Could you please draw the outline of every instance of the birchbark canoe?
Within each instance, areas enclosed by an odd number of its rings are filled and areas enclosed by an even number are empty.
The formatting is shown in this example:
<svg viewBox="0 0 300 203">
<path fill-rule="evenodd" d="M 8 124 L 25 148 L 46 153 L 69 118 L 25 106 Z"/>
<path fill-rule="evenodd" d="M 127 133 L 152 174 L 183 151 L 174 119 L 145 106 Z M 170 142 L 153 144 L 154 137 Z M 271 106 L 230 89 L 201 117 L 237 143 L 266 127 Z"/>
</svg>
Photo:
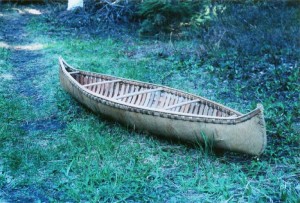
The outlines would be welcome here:
<svg viewBox="0 0 300 203">
<path fill-rule="evenodd" d="M 257 108 L 247 114 L 243 114 L 237 111 L 218 103 L 199 96 L 164 86 L 116 77 L 108 75 L 84 71 L 75 68 L 69 65 L 60 56 L 59 61 L 59 71 L 61 86 L 77 100 L 92 110 L 97 113 L 115 120 L 133 128 L 151 133 L 193 142 L 204 142 L 209 141 L 214 146 L 229 150 L 255 155 L 259 155 L 264 151 L 267 141 L 266 131 L 262 105 L 257 105 Z"/>
</svg>

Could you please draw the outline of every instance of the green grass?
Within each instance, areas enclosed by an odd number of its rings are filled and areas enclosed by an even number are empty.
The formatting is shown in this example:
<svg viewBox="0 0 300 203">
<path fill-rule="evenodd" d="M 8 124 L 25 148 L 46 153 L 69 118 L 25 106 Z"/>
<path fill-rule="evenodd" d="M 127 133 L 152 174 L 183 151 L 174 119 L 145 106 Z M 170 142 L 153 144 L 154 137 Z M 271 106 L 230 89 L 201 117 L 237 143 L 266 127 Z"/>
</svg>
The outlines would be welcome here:
<svg viewBox="0 0 300 203">
<path fill-rule="evenodd" d="M 269 123 L 276 122 L 268 126 L 269 140 L 276 140 L 270 142 L 265 154 L 258 158 L 230 152 L 214 152 L 200 145 L 192 146 L 163 139 L 137 132 L 99 117 L 78 103 L 60 88 L 58 77 L 58 56 L 62 55 L 68 62 L 83 69 L 151 82 L 159 83 L 193 92 L 219 101 L 238 109 L 250 109 L 254 106 L 249 99 L 243 97 L 245 88 L 243 83 L 238 86 L 223 85 L 217 73 L 210 70 L 208 64 L 197 64 L 193 59 L 181 60 L 175 50 L 189 46 L 190 41 L 171 44 L 162 42 L 144 41 L 137 39 L 131 39 L 132 46 L 122 39 L 94 37 L 87 38 L 70 36 L 67 28 L 58 28 L 62 30 L 48 35 L 47 31 L 56 29 L 55 24 L 49 24 L 41 17 L 34 17 L 27 26 L 28 37 L 37 43 L 44 44 L 44 49 L 38 52 L 42 54 L 36 59 L 38 64 L 43 64 L 43 73 L 34 84 L 39 91 L 35 94 L 42 97 L 37 106 L 35 97 L 25 97 L 21 94 L 11 94 L 19 88 L 13 81 L 0 78 L 0 111 L 5 113 L 0 113 L 0 196 L 5 193 L 4 200 L 8 195 L 23 196 L 32 196 L 32 188 L 39 188 L 40 194 L 53 202 L 77 202 L 81 201 L 96 202 L 223 202 L 227 201 L 252 202 L 298 202 L 300 193 L 299 146 L 296 142 L 299 137 L 288 125 L 276 123 L 278 115 L 286 111 L 285 103 L 281 104 L 264 95 L 264 102 Z M 6 49 L 0 49 L 0 73 L 9 73 L 13 75 L 16 69 L 10 61 L 11 52 Z M 241 102 L 219 96 L 224 92 L 240 93 Z M 32 87 L 32 80 L 24 80 L 24 84 Z M 250 89 L 256 98 L 267 91 L 257 93 Z M 13 189 L 19 190 L 19 195 L 12 193 Z M 34 69 L 34 64 L 25 68 Z M 291 122 L 287 116 L 284 121 Z M 294 115 L 292 110 L 288 114 Z M 284 135 L 287 139 L 279 137 Z M 293 104 L 298 109 L 297 104 Z"/>
</svg>

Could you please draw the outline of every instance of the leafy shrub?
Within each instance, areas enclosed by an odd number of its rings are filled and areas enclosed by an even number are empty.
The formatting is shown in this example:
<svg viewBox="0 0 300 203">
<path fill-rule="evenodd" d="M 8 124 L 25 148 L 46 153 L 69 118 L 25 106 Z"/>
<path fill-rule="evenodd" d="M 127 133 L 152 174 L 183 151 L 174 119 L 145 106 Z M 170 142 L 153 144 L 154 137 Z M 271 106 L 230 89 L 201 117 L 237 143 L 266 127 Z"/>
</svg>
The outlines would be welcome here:
<svg viewBox="0 0 300 203">
<path fill-rule="evenodd" d="M 191 1 L 169 0 L 146 0 L 140 4 L 138 13 L 141 19 L 143 20 L 139 32 L 142 35 L 147 35 L 156 34 L 160 32 L 176 32 L 182 23 L 188 22 L 192 16 L 195 10 L 195 4 Z"/>
<path fill-rule="evenodd" d="M 197 10 L 197 12 L 192 16 L 191 21 L 192 28 L 196 29 L 205 27 L 209 26 L 211 21 L 217 20 L 217 16 L 221 13 L 225 11 L 226 7 L 224 4 L 219 4 L 213 3 L 209 1 L 205 1 L 207 2 L 201 4 Z"/>
</svg>

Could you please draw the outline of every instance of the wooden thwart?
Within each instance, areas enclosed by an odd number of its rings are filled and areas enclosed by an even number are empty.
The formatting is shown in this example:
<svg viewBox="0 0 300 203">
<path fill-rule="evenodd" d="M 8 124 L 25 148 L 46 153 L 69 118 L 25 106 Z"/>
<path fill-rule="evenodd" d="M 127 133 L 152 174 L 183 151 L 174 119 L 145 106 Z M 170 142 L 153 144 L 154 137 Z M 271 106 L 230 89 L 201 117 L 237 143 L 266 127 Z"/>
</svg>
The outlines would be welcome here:
<svg viewBox="0 0 300 203">
<path fill-rule="evenodd" d="M 196 100 L 192 100 L 179 103 L 169 106 L 168 106 L 162 109 L 166 110 L 171 109 L 172 109 L 172 108 L 181 106 L 192 103 L 200 101 L 199 99 L 194 99 Z"/>
<path fill-rule="evenodd" d="M 119 99 L 132 96 L 140 94 L 148 93 L 157 91 L 161 91 L 163 89 L 161 88 L 155 88 L 157 89 L 152 89 L 140 91 L 126 94 L 125 95 L 121 95 L 116 97 L 113 98 L 115 99 Z"/>
<path fill-rule="evenodd" d="M 74 72 L 69 72 L 70 75 L 73 74 L 81 73 L 78 71 L 72 71 Z"/>
<path fill-rule="evenodd" d="M 82 85 L 85 87 L 86 87 L 97 85 L 110 83 L 119 82 L 122 80 L 109 80 L 107 81 L 102 81 L 88 84 Z"/>
</svg>

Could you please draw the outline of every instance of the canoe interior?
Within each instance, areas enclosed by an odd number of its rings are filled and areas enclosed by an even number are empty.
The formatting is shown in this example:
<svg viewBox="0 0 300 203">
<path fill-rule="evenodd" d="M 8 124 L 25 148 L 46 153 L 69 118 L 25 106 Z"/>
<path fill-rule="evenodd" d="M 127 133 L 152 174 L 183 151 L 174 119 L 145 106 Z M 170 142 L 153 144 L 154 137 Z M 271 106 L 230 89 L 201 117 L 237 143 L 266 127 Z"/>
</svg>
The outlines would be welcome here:
<svg viewBox="0 0 300 203">
<path fill-rule="evenodd" d="M 138 83 L 134 81 L 120 79 L 98 74 L 100 75 L 90 74 L 79 71 L 74 71 L 68 68 L 66 69 L 75 80 L 81 85 L 99 96 L 124 102 L 133 106 L 140 107 L 145 107 L 155 109 L 160 109 L 169 111 L 201 116 L 201 115 L 219 117 L 236 117 L 240 116 L 235 112 L 211 102 L 198 97 L 180 92 L 172 91 L 166 88 L 145 83 Z"/>
</svg>

